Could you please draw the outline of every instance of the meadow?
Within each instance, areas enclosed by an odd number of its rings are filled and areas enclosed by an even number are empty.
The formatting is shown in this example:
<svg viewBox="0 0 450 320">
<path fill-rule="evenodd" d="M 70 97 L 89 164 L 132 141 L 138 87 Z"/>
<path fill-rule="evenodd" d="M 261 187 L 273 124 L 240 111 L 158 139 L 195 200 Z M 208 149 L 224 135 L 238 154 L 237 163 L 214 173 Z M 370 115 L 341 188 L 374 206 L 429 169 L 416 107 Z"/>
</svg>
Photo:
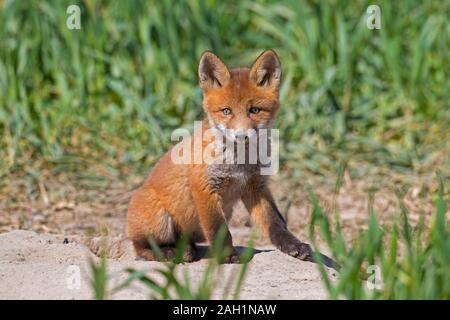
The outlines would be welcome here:
<svg viewBox="0 0 450 320">
<path fill-rule="evenodd" d="M 47 207 L 75 192 L 82 199 L 96 198 L 112 185 L 129 183 L 130 177 L 142 177 L 171 145 L 170 136 L 174 129 L 184 127 L 191 129 L 194 121 L 203 118 L 197 75 L 198 60 L 203 50 L 212 50 L 231 66 L 249 66 L 257 55 L 266 48 L 273 48 L 279 54 L 283 68 L 280 111 L 274 126 L 280 129 L 280 152 L 281 174 L 293 186 L 301 185 L 315 193 L 343 178 L 361 182 L 367 191 L 389 185 L 404 195 L 413 189 L 414 199 L 424 199 L 437 206 L 435 218 L 427 210 L 423 219 L 435 221 L 437 231 L 430 233 L 429 249 L 411 247 L 409 265 L 386 263 L 386 270 L 411 270 L 411 280 L 420 276 L 428 259 L 438 260 L 437 269 L 426 274 L 426 279 L 414 283 L 425 284 L 422 291 L 401 287 L 398 295 L 377 294 L 374 298 L 449 298 L 448 250 L 449 246 L 447 207 L 450 197 L 450 1 L 378 1 L 381 11 L 381 29 L 369 30 L 366 25 L 368 1 L 261 0 L 257 1 L 182 0 L 76 1 L 17 1 L 0 0 L 0 228 L 10 223 L 8 216 L 25 209 L 23 203 L 43 203 Z M 368 258 L 357 247 L 353 251 L 343 246 L 330 249 L 338 256 L 349 256 L 348 277 L 358 278 L 360 263 L 386 258 L 380 248 L 383 239 L 374 220 L 370 220 L 377 246 Z M 361 283 L 356 280 L 336 289 L 329 287 L 331 297 L 364 298 Z M 81 30 L 68 30 L 66 7 L 75 3 L 81 7 Z M 309 197 L 312 224 L 325 219 L 313 197 Z M 329 240 L 339 235 L 339 229 L 329 233 L 324 228 L 323 237 Z M 397 214 L 407 213 L 399 204 Z M 63 179 L 55 187 L 53 180 Z M 394 279 L 398 273 L 389 273 Z"/>
<path fill-rule="evenodd" d="M 170 134 L 174 128 L 192 126 L 193 121 L 202 117 L 201 93 L 197 85 L 197 65 L 200 54 L 207 49 L 214 51 L 232 66 L 248 65 L 265 48 L 276 48 L 283 64 L 284 77 L 281 93 L 282 106 L 277 125 L 281 131 L 283 164 L 287 167 L 322 175 L 328 171 L 336 171 L 338 161 L 348 160 L 378 165 L 400 170 L 433 170 L 433 166 L 449 164 L 448 156 L 449 126 L 449 72 L 450 24 L 448 20 L 449 2 L 404 1 L 400 3 L 382 2 L 382 29 L 370 31 L 366 26 L 366 1 L 333 1 L 326 3 L 311 1 L 176 1 L 133 1 L 80 1 L 82 30 L 69 30 L 66 26 L 68 1 L 0 1 L 0 151 L 0 173 L 3 179 L 10 173 L 28 167 L 38 170 L 47 166 L 56 172 L 79 171 L 96 161 L 113 172 L 122 167 L 137 168 L 152 165 L 171 143 Z M 354 165 L 355 174 L 363 167 Z"/>
</svg>

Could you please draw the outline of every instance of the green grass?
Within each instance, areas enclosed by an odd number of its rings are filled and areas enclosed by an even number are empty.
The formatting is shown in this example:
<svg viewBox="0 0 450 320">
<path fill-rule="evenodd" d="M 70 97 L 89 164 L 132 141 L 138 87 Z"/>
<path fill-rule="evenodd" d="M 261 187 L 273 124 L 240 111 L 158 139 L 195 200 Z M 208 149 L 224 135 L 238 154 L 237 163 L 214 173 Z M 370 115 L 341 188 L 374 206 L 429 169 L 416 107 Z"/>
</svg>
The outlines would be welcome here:
<svg viewBox="0 0 450 320">
<path fill-rule="evenodd" d="M 156 300 L 208 300 L 213 298 L 213 294 L 221 294 L 222 299 L 238 299 L 243 285 L 249 262 L 253 254 L 253 236 L 250 240 L 247 247 L 241 255 L 242 263 L 235 272 L 231 272 L 227 279 L 224 279 L 222 265 L 225 259 L 230 252 L 230 248 L 223 247 L 224 240 L 226 235 L 226 229 L 222 227 L 219 231 L 213 244 L 208 251 L 208 259 L 203 272 L 197 283 L 193 282 L 187 269 L 179 270 L 183 263 L 183 255 L 186 249 L 187 243 L 187 239 L 183 238 L 177 243 L 175 257 L 171 260 L 166 262 L 160 267 L 154 270 L 154 274 L 158 275 L 160 279 L 156 279 L 147 272 L 131 268 L 127 269 L 128 276 L 125 281 L 109 291 L 108 288 L 108 274 L 106 262 L 106 258 L 103 254 L 98 265 L 91 263 L 91 269 L 92 279 L 91 284 L 94 294 L 95 299 L 107 299 L 118 292 L 127 288 L 129 289 L 132 284 L 139 283 L 144 286 L 149 290 L 149 299 Z M 161 251 L 154 241 L 150 241 L 153 251 L 162 255 Z M 222 281 L 223 289 L 219 292 L 219 281 Z"/>
<path fill-rule="evenodd" d="M 349 244 L 345 240 L 339 219 L 333 224 L 330 219 L 321 209 L 316 198 L 312 196 L 313 211 L 310 227 L 310 236 L 316 248 L 315 237 L 319 234 L 325 242 L 329 250 L 340 266 L 338 280 L 333 282 L 327 273 L 323 264 L 318 264 L 325 286 L 331 299 L 442 299 L 446 300 L 450 299 L 450 234 L 446 215 L 447 205 L 443 198 L 444 190 L 442 179 L 436 201 L 436 212 L 432 215 L 430 224 L 426 227 L 423 218 L 414 226 L 409 222 L 406 207 L 400 202 L 400 213 L 391 224 L 380 224 L 371 205 L 369 204 L 369 220 L 367 229 L 360 232 L 353 243 Z M 379 286 L 368 288 L 368 283 Z M 380 270 L 375 274 L 374 269 Z"/>
<path fill-rule="evenodd" d="M 172 130 L 180 126 L 191 127 L 193 120 L 202 118 L 201 93 L 197 85 L 197 63 L 202 50 L 213 50 L 232 66 L 249 65 L 264 48 L 274 48 L 280 55 L 284 71 L 284 80 L 281 91 L 282 106 L 276 126 L 281 129 L 281 157 L 283 168 L 293 169 L 294 177 L 306 171 L 321 175 L 336 171 L 336 163 L 347 158 L 356 174 L 365 170 L 357 163 L 366 163 L 398 170 L 428 170 L 437 164 L 449 168 L 448 154 L 450 137 L 449 86 L 450 2 L 378 1 L 382 11 L 382 30 L 368 30 L 365 25 L 365 11 L 369 1 L 232 1 L 205 0 L 181 1 L 18 1 L 0 1 L 0 177 L 26 169 L 39 175 L 42 168 L 50 168 L 52 173 L 67 172 L 85 172 L 99 164 L 111 174 L 119 174 L 124 167 L 133 170 L 148 169 L 171 144 L 169 137 Z M 66 28 L 66 9 L 69 4 L 79 4 L 82 11 L 82 30 L 71 31 Z M 444 154 L 444 161 L 437 161 L 436 153 Z"/>
<path fill-rule="evenodd" d="M 91 280 L 90 282 L 92 290 L 94 294 L 95 299 L 99 300 L 103 300 L 108 298 L 108 292 L 107 285 L 108 281 L 107 264 L 107 256 L 105 251 L 102 251 L 100 255 L 99 263 L 97 264 L 93 261 L 90 262 L 91 272 Z"/>
</svg>

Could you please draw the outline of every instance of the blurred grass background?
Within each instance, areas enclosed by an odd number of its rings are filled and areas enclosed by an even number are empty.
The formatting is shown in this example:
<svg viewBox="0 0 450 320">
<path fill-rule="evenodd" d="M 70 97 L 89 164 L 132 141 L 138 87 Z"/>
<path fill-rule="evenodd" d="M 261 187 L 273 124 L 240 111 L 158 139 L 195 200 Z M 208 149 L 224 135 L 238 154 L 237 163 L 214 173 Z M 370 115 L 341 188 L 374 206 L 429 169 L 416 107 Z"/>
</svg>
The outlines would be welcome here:
<svg viewBox="0 0 450 320">
<path fill-rule="evenodd" d="M 202 118 L 201 93 L 197 85 L 197 65 L 200 54 L 206 49 L 214 51 L 230 66 L 249 65 L 263 49 L 274 48 L 280 55 L 285 73 L 281 92 L 282 105 L 276 126 L 280 128 L 282 166 L 295 178 L 307 173 L 322 175 L 335 171 L 343 160 L 354 174 L 364 176 L 373 166 L 403 172 L 434 172 L 439 168 L 448 179 L 450 128 L 450 1 L 377 1 L 382 13 L 382 30 L 369 30 L 366 26 L 366 8 L 372 3 L 368 1 L 223 1 L 214 0 L 148 1 L 12 1 L 0 0 L 0 181 L 7 182 L 10 173 L 26 171 L 38 176 L 43 168 L 53 173 L 66 172 L 84 174 L 100 167 L 114 176 L 129 172 L 146 171 L 171 144 L 170 133 L 180 126 L 191 127 L 194 120 Z M 81 6 L 81 30 L 68 30 L 66 9 L 71 3 Z"/>
</svg>

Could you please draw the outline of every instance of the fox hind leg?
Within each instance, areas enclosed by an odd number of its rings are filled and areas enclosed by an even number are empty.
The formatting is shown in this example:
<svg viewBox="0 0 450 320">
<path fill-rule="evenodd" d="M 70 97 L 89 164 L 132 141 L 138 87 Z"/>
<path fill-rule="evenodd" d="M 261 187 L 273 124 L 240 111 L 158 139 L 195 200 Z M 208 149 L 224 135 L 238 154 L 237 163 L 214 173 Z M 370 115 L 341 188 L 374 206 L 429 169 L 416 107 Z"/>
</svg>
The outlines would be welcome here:
<svg viewBox="0 0 450 320">
<path fill-rule="evenodd" d="M 176 256 L 176 250 L 175 246 L 171 245 L 167 245 L 161 246 L 159 248 L 161 255 L 157 254 L 149 247 L 148 243 L 133 242 L 134 248 L 137 256 L 145 260 L 150 261 L 172 261 Z M 190 243 L 186 248 L 182 256 L 182 262 L 193 262 L 199 260 L 199 255 L 197 247 L 194 243 Z"/>
<path fill-rule="evenodd" d="M 174 255 L 175 250 L 174 247 L 177 240 L 177 233 L 175 229 L 175 225 L 173 220 L 169 213 L 162 207 L 151 192 L 140 192 L 135 195 L 130 204 L 128 212 L 128 237 L 132 242 L 137 256 L 150 261 L 167 259 L 171 259 Z M 157 255 L 151 248 L 150 239 L 161 248 L 162 257 Z"/>
<path fill-rule="evenodd" d="M 137 256 L 148 261 L 168 261 L 173 260 L 176 256 L 176 245 L 179 239 L 179 234 L 170 215 L 164 209 L 160 209 L 154 214 L 148 216 L 143 219 L 146 223 L 141 223 L 133 225 L 129 229 L 129 236 L 132 241 Z M 194 242 L 189 242 L 182 257 L 184 262 L 191 262 L 198 259 L 197 247 Z M 160 252 L 156 252 L 152 249 L 151 241 L 158 246 Z"/>
<path fill-rule="evenodd" d="M 154 250 L 150 249 L 148 242 L 142 242 L 135 241 L 133 244 L 137 257 L 148 261 L 166 261 L 171 259 L 174 255 L 174 247 L 168 246 L 160 247 L 161 255 L 161 256 L 155 253 Z"/>
</svg>

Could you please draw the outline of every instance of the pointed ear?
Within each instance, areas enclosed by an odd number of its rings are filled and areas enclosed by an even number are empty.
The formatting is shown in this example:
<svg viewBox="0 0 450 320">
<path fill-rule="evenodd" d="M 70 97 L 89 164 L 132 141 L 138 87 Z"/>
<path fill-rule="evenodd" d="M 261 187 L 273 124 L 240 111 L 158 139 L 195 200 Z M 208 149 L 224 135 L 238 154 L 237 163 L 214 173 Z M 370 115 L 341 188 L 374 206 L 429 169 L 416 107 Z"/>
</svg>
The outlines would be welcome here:
<svg viewBox="0 0 450 320">
<path fill-rule="evenodd" d="M 278 90 L 281 82 L 281 64 L 277 55 L 274 50 L 266 50 L 258 57 L 252 66 L 249 74 L 250 80 L 254 82 L 258 86 L 270 88 Z"/>
<path fill-rule="evenodd" d="M 225 65 L 214 53 L 207 51 L 202 54 L 200 59 L 198 71 L 200 87 L 204 90 L 211 88 L 224 86 L 228 82 L 230 78 L 230 73 Z"/>
</svg>

